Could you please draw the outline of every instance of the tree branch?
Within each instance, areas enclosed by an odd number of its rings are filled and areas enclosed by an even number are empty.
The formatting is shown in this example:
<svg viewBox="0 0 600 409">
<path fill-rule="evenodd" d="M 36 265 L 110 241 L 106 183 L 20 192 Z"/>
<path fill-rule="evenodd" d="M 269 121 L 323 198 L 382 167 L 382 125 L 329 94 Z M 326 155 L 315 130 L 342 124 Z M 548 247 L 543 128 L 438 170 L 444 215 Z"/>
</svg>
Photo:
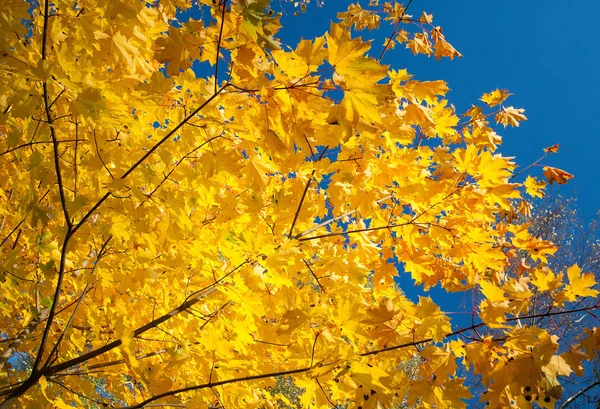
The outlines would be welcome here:
<svg viewBox="0 0 600 409">
<path fill-rule="evenodd" d="M 308 180 L 300 200 L 298 207 L 291 225 L 290 230 L 288 234 L 288 237 L 292 238 L 293 229 L 298 218 L 300 212 L 308 190 L 312 182 L 316 169 L 313 170 Z M 328 149 L 328 146 L 326 146 L 321 153 L 317 160 L 321 160 L 325 153 Z"/>
<path fill-rule="evenodd" d="M 402 21 L 407 21 L 402 19 L 410 6 L 413 0 L 409 0 L 406 7 L 405 7 L 394 28 L 392 33 L 389 37 L 387 42 L 385 44 L 384 48 L 377 61 L 380 63 L 385 53 L 388 48 L 390 43 L 393 39 L 393 38 L 396 34 L 399 27 Z"/>
<path fill-rule="evenodd" d="M 566 408 L 577 399 L 591 389 L 595 387 L 600 385 L 600 381 L 597 381 L 593 383 L 582 389 L 575 394 L 569 398 L 561 405 L 560 409 L 564 409 Z"/>
<path fill-rule="evenodd" d="M 119 408 L 122 409 L 140 409 L 149 404 L 165 397 L 171 397 L 181 393 L 210 388 L 235 383 L 245 382 L 281 376 L 298 374 L 307 372 L 314 367 L 310 366 L 291 370 L 268 373 L 248 376 L 206 383 L 165 392 L 149 398 L 138 404 Z M 416 346 L 434 341 L 433 338 L 429 338 L 399 345 L 380 349 L 358 354 L 360 356 L 367 356 L 409 347 Z M 484 322 L 460 329 L 446 335 L 445 338 L 461 334 L 486 325 Z M 553 315 L 566 314 L 598 308 L 600 307 L 597 305 L 593 307 L 582 308 L 552 313 L 546 315 Z M 515 320 L 530 318 L 529 316 L 523 316 L 510 318 L 505 321 L 517 321 Z"/>
<path fill-rule="evenodd" d="M 208 286 L 189 295 L 186 299 L 180 306 L 144 325 L 138 328 L 134 331 L 133 336 L 135 338 L 151 329 L 155 328 L 159 325 L 191 307 L 202 299 L 215 291 L 217 284 L 249 262 L 247 260 L 225 275 L 218 280 Z M 122 340 L 118 339 L 103 346 L 95 350 L 88 352 L 70 360 L 45 368 L 44 375 L 49 375 L 57 373 L 74 366 L 85 362 L 117 347 L 122 344 Z"/>
<path fill-rule="evenodd" d="M 293 233 L 293 229 L 297 220 L 302 207 L 303 202 L 305 199 L 308 189 L 309 189 L 313 179 L 316 170 L 313 170 L 308 180 L 302 195 L 293 219 L 288 235 L 291 239 Z"/>
<path fill-rule="evenodd" d="M 91 283 L 88 283 L 85 288 L 82 295 L 77 302 L 77 303 L 66 325 L 58 339 L 54 345 L 48 356 L 47 360 L 43 366 L 43 368 L 48 367 L 51 363 L 54 354 L 58 352 L 58 349 L 61 343 L 72 324 L 72 323 L 77 312 L 87 293 L 91 287 Z M 103 256 L 106 250 L 108 244 L 113 236 L 110 236 L 104 243 L 99 251 L 95 262 L 90 275 L 93 275 L 98 265 L 98 263 Z"/>
<path fill-rule="evenodd" d="M 214 90 L 215 94 L 217 93 L 218 81 L 219 58 L 220 51 L 223 32 L 224 26 L 224 21 L 227 3 L 227 0 L 223 0 L 221 18 L 221 24 L 218 38 L 217 43 L 216 53 L 215 68 L 215 79 Z M 221 1 L 219 1 L 219 5 L 221 5 Z"/>
<path fill-rule="evenodd" d="M 185 118 L 150 149 L 123 174 L 119 179 L 123 180 L 147 159 L 157 149 L 182 127 L 218 96 L 222 92 L 231 84 L 227 84 L 222 87 Z M 111 192 L 109 191 L 102 196 L 96 203 L 82 218 L 73 228 L 71 234 L 75 234 L 79 229 L 89 218 L 110 196 Z"/>
<path fill-rule="evenodd" d="M 62 177 L 58 147 L 58 140 L 51 112 L 48 92 L 47 81 L 44 81 L 43 86 L 43 95 L 47 120 L 50 127 L 51 140 L 52 138 L 54 163 L 59 191 L 61 205 L 66 223 L 69 229 L 73 226 L 69 215 Z M 44 17 L 44 37 L 46 37 L 47 26 L 47 16 Z M 46 2 L 46 10 L 48 6 L 48 0 Z M 43 55 L 43 60 L 45 59 L 45 55 Z M 45 42 L 43 46 L 45 50 Z"/>
</svg>

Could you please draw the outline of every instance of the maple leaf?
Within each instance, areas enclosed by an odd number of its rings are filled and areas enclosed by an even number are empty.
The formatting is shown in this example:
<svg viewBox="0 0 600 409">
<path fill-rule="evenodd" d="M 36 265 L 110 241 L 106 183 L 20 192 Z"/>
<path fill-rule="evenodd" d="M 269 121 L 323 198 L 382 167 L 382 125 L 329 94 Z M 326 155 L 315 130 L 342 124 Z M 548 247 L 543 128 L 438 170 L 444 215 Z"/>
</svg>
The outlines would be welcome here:
<svg viewBox="0 0 600 409">
<path fill-rule="evenodd" d="M 419 19 L 420 22 L 426 24 L 432 24 L 433 22 L 433 16 L 432 14 L 428 14 L 424 11 L 423 11 L 421 16 Z"/>
<path fill-rule="evenodd" d="M 559 184 L 565 184 L 571 179 L 575 177 L 573 175 L 563 170 L 553 167 L 546 166 L 542 169 L 544 170 L 544 175 L 547 179 L 550 184 L 555 182 Z"/>
<path fill-rule="evenodd" d="M 599 291 L 592 288 L 597 284 L 592 273 L 581 273 L 581 269 L 576 263 L 567 270 L 567 275 L 569 279 L 569 285 L 566 286 L 565 291 L 565 296 L 568 301 L 575 301 L 582 297 L 593 297 L 599 294 Z"/>
<path fill-rule="evenodd" d="M 503 89 L 497 89 L 489 93 L 485 93 L 480 100 L 486 103 L 488 106 L 493 107 L 501 104 L 511 95 L 507 90 Z"/>
<path fill-rule="evenodd" d="M 377 13 L 364 9 L 358 4 L 352 4 L 348 7 L 347 11 L 338 13 L 337 18 L 344 21 L 344 23 L 350 26 L 354 25 L 355 29 L 360 30 L 367 28 L 373 30 L 379 27 L 381 17 Z"/>
<path fill-rule="evenodd" d="M 535 177 L 528 176 L 523 184 L 526 188 L 526 192 L 531 196 L 540 198 L 544 196 L 544 189 L 546 185 L 544 182 L 538 182 Z"/>
<path fill-rule="evenodd" d="M 428 34 L 426 33 L 416 33 L 412 39 L 408 41 L 407 46 L 415 55 L 420 54 L 431 55 L 434 51 L 432 47 L 431 41 Z"/>
<path fill-rule="evenodd" d="M 517 127 L 519 126 L 519 122 L 523 121 L 527 119 L 523 113 L 525 109 L 517 109 L 511 106 L 512 107 L 502 107 L 501 111 L 497 113 L 495 118 L 497 122 L 502 124 L 505 128 L 508 124 L 509 125 Z"/>
<path fill-rule="evenodd" d="M 545 148 L 542 150 L 546 153 L 557 153 L 560 147 L 560 144 L 555 144 L 553 145 Z"/>
<path fill-rule="evenodd" d="M 443 57 L 448 57 L 452 60 L 456 57 L 462 58 L 462 54 L 459 52 L 447 41 L 442 33 L 442 27 L 434 27 L 432 31 L 432 36 L 434 43 L 434 53 L 436 60 L 438 60 Z"/>
</svg>

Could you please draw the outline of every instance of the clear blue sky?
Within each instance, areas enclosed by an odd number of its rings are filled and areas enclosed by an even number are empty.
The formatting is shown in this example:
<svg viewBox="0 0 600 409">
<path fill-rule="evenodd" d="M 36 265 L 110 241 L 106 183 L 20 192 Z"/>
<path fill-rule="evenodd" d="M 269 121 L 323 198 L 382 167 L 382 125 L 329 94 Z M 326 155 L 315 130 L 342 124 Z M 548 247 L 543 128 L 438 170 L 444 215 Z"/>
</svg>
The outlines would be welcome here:
<svg viewBox="0 0 600 409">
<path fill-rule="evenodd" d="M 423 10 L 434 15 L 434 24 L 442 26 L 446 38 L 465 56 L 461 59 L 436 61 L 424 56 L 415 56 L 401 46 L 387 52 L 384 62 L 396 69 L 405 68 L 419 80 L 445 80 L 451 89 L 448 97 L 460 114 L 478 100 L 482 94 L 498 88 L 508 89 L 513 94 L 506 104 L 525 109 L 528 120 L 518 128 L 497 128 L 498 133 L 504 137 L 501 152 L 507 156 L 514 156 L 521 167 L 527 166 L 541 156 L 543 148 L 558 143 L 562 144 L 559 153 L 550 156 L 542 163 L 563 169 L 575 175 L 568 185 L 559 187 L 559 192 L 566 195 L 577 193 L 583 215 L 587 221 L 600 209 L 599 159 L 600 141 L 595 121 L 600 115 L 600 105 L 597 101 L 600 91 L 599 49 L 600 29 L 597 19 L 600 15 L 600 2 L 596 0 L 562 1 L 527 1 L 511 0 L 499 1 L 463 0 L 457 1 L 413 0 L 408 12 L 417 18 Z M 346 9 L 350 1 L 326 0 L 323 7 L 317 8 L 313 1 L 306 14 L 295 17 L 288 15 L 283 17 L 281 37 L 284 43 L 293 47 L 302 38 L 309 39 L 324 33 L 338 12 Z M 446 311 L 471 311 L 470 296 L 463 294 L 447 294 L 438 287 L 427 293 L 410 285 L 405 274 L 400 273 L 399 280 L 408 296 L 416 301 L 417 295 L 429 295 Z M 384 38 L 392 31 L 386 26 L 373 43 L 373 56 L 379 56 Z M 453 327 L 470 325 L 470 315 L 452 315 Z M 529 170 L 532 175 L 542 177 L 542 167 Z"/>
</svg>

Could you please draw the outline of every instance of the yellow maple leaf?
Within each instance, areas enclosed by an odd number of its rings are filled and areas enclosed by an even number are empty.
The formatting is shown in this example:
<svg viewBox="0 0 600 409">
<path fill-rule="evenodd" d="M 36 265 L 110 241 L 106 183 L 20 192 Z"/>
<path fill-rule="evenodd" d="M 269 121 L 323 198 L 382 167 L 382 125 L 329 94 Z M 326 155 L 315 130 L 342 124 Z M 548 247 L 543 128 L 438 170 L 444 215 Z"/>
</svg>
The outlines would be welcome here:
<svg viewBox="0 0 600 409">
<path fill-rule="evenodd" d="M 492 302 L 502 302 L 506 300 L 505 291 L 501 288 L 498 287 L 492 283 L 487 281 L 482 281 L 478 284 L 481 286 L 482 293 L 486 296 L 486 298 Z"/>
<path fill-rule="evenodd" d="M 597 283 L 596 282 L 593 273 L 581 273 L 581 268 L 576 264 L 567 269 L 567 275 L 570 283 L 565 288 L 565 295 L 568 301 L 575 301 L 583 297 L 592 297 L 597 296 L 600 292 L 593 288 Z"/>
<path fill-rule="evenodd" d="M 489 93 L 485 93 L 481 98 L 481 100 L 491 107 L 493 107 L 501 104 L 511 95 L 507 90 L 503 89 L 497 89 Z"/>
<path fill-rule="evenodd" d="M 519 122 L 526 120 L 527 118 L 523 113 L 525 109 L 519 109 L 512 107 L 503 107 L 501 111 L 497 113 L 495 118 L 497 122 L 502 124 L 505 127 L 509 125 L 517 127 L 519 126 Z"/>
<path fill-rule="evenodd" d="M 527 194 L 533 197 L 543 198 L 545 194 L 543 190 L 546 185 L 544 182 L 538 182 L 535 177 L 528 176 L 523 184 L 525 186 Z"/>
<path fill-rule="evenodd" d="M 505 328 L 509 327 L 505 324 L 506 317 L 505 316 L 510 306 L 508 301 L 498 302 L 494 303 L 489 300 L 483 300 L 479 306 L 480 310 L 479 316 L 486 324 L 492 328 Z"/>
<path fill-rule="evenodd" d="M 427 32 L 422 33 L 416 33 L 412 39 L 408 41 L 407 46 L 415 55 L 420 54 L 430 55 L 434 52 L 431 41 Z"/>
</svg>

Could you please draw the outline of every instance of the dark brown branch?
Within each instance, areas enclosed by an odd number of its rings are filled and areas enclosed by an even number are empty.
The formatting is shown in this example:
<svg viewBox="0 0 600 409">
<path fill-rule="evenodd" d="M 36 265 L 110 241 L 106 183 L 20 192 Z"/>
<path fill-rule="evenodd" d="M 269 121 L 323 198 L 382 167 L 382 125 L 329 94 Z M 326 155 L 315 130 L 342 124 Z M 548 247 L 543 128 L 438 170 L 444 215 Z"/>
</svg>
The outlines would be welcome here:
<svg viewBox="0 0 600 409">
<path fill-rule="evenodd" d="M 0 248 L 1 247 L 7 242 L 14 232 L 18 230 L 21 225 L 26 219 L 27 218 L 23 218 L 13 229 L 2 241 L 0 244 Z"/>
<path fill-rule="evenodd" d="M 74 158 L 73 168 L 74 170 L 74 186 L 73 191 L 74 195 L 74 199 L 76 199 L 77 195 L 78 170 L 77 151 L 78 153 L 79 137 L 78 129 L 79 121 L 78 123 L 76 119 L 75 126 L 75 137 Z"/>
<path fill-rule="evenodd" d="M 293 219 L 288 235 L 291 239 L 293 233 L 293 229 L 297 220 L 307 193 L 308 189 L 309 189 L 313 179 L 316 170 L 313 170 L 308 180 L 302 195 Z"/>
<path fill-rule="evenodd" d="M 56 312 L 63 283 L 67 254 L 67 248 L 72 227 L 72 223 L 68 211 L 61 171 L 56 132 L 54 127 L 50 108 L 47 81 L 43 82 L 43 95 L 47 120 L 50 126 L 50 133 L 53 144 L 53 155 L 61 204 L 67 229 L 62 245 L 60 261 L 58 272 L 58 278 L 52 304 L 40 343 L 30 377 L 31 380 L 37 382 L 38 376 L 38 368 L 44 353 L 46 344 Z M 42 60 L 46 60 L 46 46 L 48 26 L 48 20 L 49 0 L 45 0 L 45 4 L 42 52 Z"/>
<path fill-rule="evenodd" d="M 219 89 L 197 108 L 193 111 L 168 133 L 151 148 L 135 163 L 119 178 L 124 179 L 131 173 L 140 165 L 151 155 L 165 142 L 190 120 L 199 113 L 202 109 L 216 98 L 222 92 L 230 85 L 228 83 Z"/>
<path fill-rule="evenodd" d="M 60 161 L 58 147 L 58 140 L 50 107 L 48 87 L 46 81 L 43 82 L 43 95 L 47 120 L 50 128 L 51 140 L 52 138 L 54 163 L 60 197 L 61 205 L 66 223 L 69 229 L 73 226 L 69 216 L 65 192 L 60 165 Z M 47 26 L 44 29 L 44 37 L 46 36 Z M 47 17 L 45 17 L 45 26 L 47 23 Z M 48 4 L 46 0 L 46 8 Z M 44 55 L 42 59 L 46 59 Z M 43 46 L 45 47 L 45 42 Z"/>
<path fill-rule="evenodd" d="M 210 382 L 204 384 L 192 386 L 171 391 L 166 392 L 147 399 L 140 403 L 132 406 L 122 407 L 119 409 L 140 409 L 157 400 L 182 393 L 202 389 L 213 388 L 217 386 L 221 386 L 233 383 L 243 382 L 271 378 L 278 376 L 292 375 L 309 371 L 312 367 L 306 367 L 297 369 L 249 376 L 224 380 L 220 381 Z"/>
<path fill-rule="evenodd" d="M 43 97 L 47 120 L 50 126 L 50 133 L 53 145 L 53 152 L 55 168 L 61 203 L 67 228 L 61 251 L 60 266 L 58 272 L 58 278 L 52 305 L 50 309 L 46 325 L 44 329 L 37 354 L 33 364 L 31 373 L 25 382 L 15 389 L 9 391 L 8 397 L 0 404 L 0 409 L 11 407 L 14 401 L 31 387 L 36 384 L 42 375 L 38 370 L 38 365 L 40 364 L 56 311 L 63 283 L 67 252 L 67 247 L 72 227 L 72 223 L 69 217 L 60 167 L 56 132 L 54 127 L 50 110 L 50 106 L 47 83 L 45 80 L 43 86 Z M 46 60 L 46 55 L 48 27 L 49 0 L 46 0 L 44 4 L 44 15 L 41 57 L 42 61 Z"/>
<path fill-rule="evenodd" d="M 180 306 L 158 318 L 138 328 L 134 331 L 133 336 L 135 338 L 151 329 L 155 328 L 162 323 L 185 311 L 205 297 L 215 291 L 216 285 L 244 265 L 249 261 L 245 261 L 215 282 L 189 295 L 186 299 Z M 72 359 L 44 369 L 44 375 L 49 375 L 54 374 L 85 362 L 93 358 L 103 354 L 121 345 L 123 340 L 119 339 Z"/>
<path fill-rule="evenodd" d="M 312 367 L 314 362 L 314 358 L 316 347 L 317 342 L 320 334 L 320 332 L 318 332 L 315 334 L 315 338 L 312 346 L 311 359 L 310 367 Z"/>
<path fill-rule="evenodd" d="M 289 344 L 283 344 L 270 342 L 266 341 L 258 340 L 254 338 L 253 339 L 254 343 L 255 342 L 264 344 L 269 345 L 285 347 L 289 347 L 291 345 Z"/>
<path fill-rule="evenodd" d="M 8 274 L 13 277 L 19 280 L 28 282 L 35 283 L 35 281 L 34 280 L 25 278 L 15 274 L 7 270 L 6 270 L 2 273 Z M 13 244 L 13 250 L 15 246 Z M 18 241 L 18 236 L 17 239 Z M 16 245 L 16 240 L 15 243 Z"/>
<path fill-rule="evenodd" d="M 532 167 L 536 165 L 540 162 L 547 157 L 548 153 L 545 153 L 544 155 L 529 165 L 519 171 L 511 176 L 508 180 L 511 180 L 515 178 Z"/>
<path fill-rule="evenodd" d="M 58 353 L 58 349 L 65 335 L 68 331 L 72 324 L 75 316 L 78 310 L 86 295 L 91 287 L 91 283 L 88 283 L 85 288 L 82 295 L 77 302 L 75 307 L 68 320 L 66 325 L 55 344 L 49 354 L 47 360 L 44 365 L 43 368 L 50 366 L 53 361 L 53 356 Z M 103 244 L 96 258 L 94 265 L 90 274 L 93 276 L 94 272 L 98 265 L 98 263 L 103 256 L 106 250 L 108 244 L 113 236 L 110 236 Z M 58 357 L 54 358 L 57 359 Z"/>
<path fill-rule="evenodd" d="M 48 108 L 49 109 L 54 105 L 66 90 L 66 89 L 67 88 L 61 90 L 61 91 L 54 99 L 50 104 Z M 68 115 L 59 116 L 61 117 L 54 118 L 54 120 L 58 120 L 56 119 L 61 118 L 68 116 L 70 116 L 70 114 L 66 114 Z"/>
<path fill-rule="evenodd" d="M 286 86 L 282 86 L 271 88 L 275 91 L 287 91 L 303 87 L 309 87 L 314 88 L 315 85 L 320 85 L 319 81 L 310 82 L 310 83 L 301 84 L 298 82 L 304 78 L 302 78 L 291 85 Z M 238 90 L 238 91 L 252 94 L 255 93 L 260 92 L 260 89 L 254 89 L 244 88 L 236 85 L 232 83 L 228 83 L 231 87 Z M 319 96 L 315 94 L 311 94 L 311 95 Z"/>
<path fill-rule="evenodd" d="M 165 392 L 154 396 L 138 404 L 130 406 L 122 407 L 119 409 L 140 409 L 151 403 L 163 398 L 177 395 L 182 393 L 235 383 L 271 378 L 279 376 L 292 375 L 307 372 L 313 368 L 311 366 L 290 370 L 261 374 L 206 383 Z M 404 348 L 416 346 L 435 341 L 431 338 L 429 338 L 399 345 L 375 350 L 360 354 L 358 356 L 367 356 Z M 461 334 L 486 325 L 485 323 L 478 324 L 463 328 L 448 334 L 444 337 L 447 338 Z M 566 314 L 600 308 L 596 305 L 596 306 L 563 311 L 550 314 L 552 315 Z M 529 316 L 517 317 L 509 318 L 505 321 L 517 321 L 515 320 L 530 318 Z"/>
<path fill-rule="evenodd" d="M 552 312 L 544 314 L 530 315 L 506 318 L 505 322 L 512 322 L 527 319 L 545 316 L 546 317 L 557 315 L 571 314 L 578 312 L 587 311 L 600 308 L 600 305 L 597 304 L 590 307 L 584 307 L 575 309 Z M 434 341 L 430 338 L 404 344 L 388 347 L 359 354 L 361 356 L 376 355 L 380 353 L 404 348 L 414 346 Z M 447 338 L 480 328 L 487 325 L 484 323 L 479 323 L 455 331 L 450 333 L 444 337 Z"/>
<path fill-rule="evenodd" d="M 341 236 L 346 234 L 368 232 L 395 228 L 410 225 L 412 224 L 417 225 L 416 221 L 422 216 L 454 194 L 467 185 L 462 185 L 453 190 L 437 202 L 433 203 L 429 207 L 413 217 L 410 221 L 397 224 L 389 224 L 385 226 L 372 227 L 352 230 L 348 230 L 343 232 L 335 232 L 307 238 L 298 238 L 299 241 L 306 241 L 330 237 Z M 448 231 L 451 231 L 444 226 L 432 223 L 420 223 L 421 225 L 438 227 Z M 322 226 L 320 225 L 315 227 L 318 228 Z M 327 222 L 324 224 L 328 224 L 331 222 Z M 381 200 L 386 200 L 388 197 Z M 331 219 L 333 222 L 335 219 Z M 343 217 L 343 215 L 338 217 Z"/>
<path fill-rule="evenodd" d="M 227 0 L 223 0 L 222 5 L 221 20 L 221 24 L 218 38 L 217 43 L 216 51 L 215 68 L 215 79 L 214 90 L 215 94 L 217 93 L 218 81 L 219 57 L 224 26 L 225 22 L 224 22 L 227 3 Z M 221 5 L 221 1 L 219 1 L 219 5 Z"/>
<path fill-rule="evenodd" d="M 314 169 L 311 174 L 308 180 L 305 188 L 302 195 L 296 212 L 293 219 L 288 236 L 292 239 L 293 229 L 298 218 L 300 212 L 308 190 L 311 184 L 315 173 L 316 173 L 316 169 Z M 321 153 L 317 160 L 321 160 L 324 155 L 328 149 L 327 145 Z"/>
<path fill-rule="evenodd" d="M 111 366 L 119 365 L 126 363 L 126 359 L 120 359 L 118 360 L 110 361 L 92 365 L 89 365 L 86 372 L 81 370 L 77 370 L 69 372 L 54 374 L 57 375 L 63 376 L 66 375 L 80 375 L 93 370 L 105 368 Z M 140 360 L 154 356 L 162 354 L 168 351 L 167 349 L 163 349 L 155 351 L 136 356 L 135 359 Z"/>
<path fill-rule="evenodd" d="M 600 385 L 600 381 L 597 381 L 593 383 L 582 389 L 572 396 L 565 401 L 560 408 L 560 409 L 564 409 L 566 408 L 577 399 L 588 391 L 595 387 Z"/>
<path fill-rule="evenodd" d="M 104 168 L 108 173 L 112 180 L 114 180 L 114 176 L 105 163 L 100 153 L 96 135 L 96 130 L 94 129 L 93 133 L 95 146 L 96 148 L 96 152 Z"/>
<path fill-rule="evenodd" d="M 358 208 L 343 214 L 327 220 L 323 222 L 318 225 L 298 234 L 293 238 L 298 239 L 317 230 L 322 227 L 326 226 L 334 222 L 342 219 L 346 217 L 350 216 L 355 213 L 358 212 Z"/>
<path fill-rule="evenodd" d="M 58 385 L 73 394 L 79 397 L 89 401 L 95 403 L 104 407 L 108 407 L 110 405 L 106 402 L 94 399 L 75 391 L 55 379 L 49 379 L 49 381 Z"/>
<path fill-rule="evenodd" d="M 17 146 L 13 148 L 9 148 L 5 151 L 0 153 L 0 157 L 4 155 L 15 151 L 22 148 L 26 148 L 34 145 L 43 144 L 53 144 L 53 141 L 34 141 L 26 143 Z M 64 143 L 68 143 L 77 142 L 77 140 L 58 140 L 57 143 L 59 144 Z M 83 140 L 79 140 L 79 142 L 85 141 Z"/>
<path fill-rule="evenodd" d="M 67 254 L 67 247 L 70 236 L 69 232 L 71 228 L 68 228 L 62 247 L 61 252 L 60 263 L 58 273 L 58 278 L 51 308 L 47 320 L 33 367 L 30 379 L 37 381 L 41 376 L 41 372 L 38 371 L 38 367 L 41 362 L 52 324 L 56 315 L 56 311 L 59 301 L 65 274 L 65 269 Z"/>
<path fill-rule="evenodd" d="M 317 239 L 324 238 L 339 236 L 355 233 L 368 232 L 375 231 L 400 227 L 408 225 L 413 224 L 413 220 L 403 223 L 369 228 L 365 228 L 352 230 L 348 230 L 343 232 L 337 232 L 331 233 L 310 237 L 302 237 L 297 240 L 301 241 L 308 241 Z"/>
<path fill-rule="evenodd" d="M 216 136 L 210 138 L 187 153 L 181 158 L 177 162 L 173 168 L 165 175 L 161 181 L 150 193 L 146 195 L 150 199 L 158 189 L 166 182 L 177 167 L 187 159 L 191 157 L 191 155 L 203 147 L 207 144 L 218 138 L 223 137 L 224 131 L 222 133 Z M 138 206 L 139 207 L 141 206 L 146 202 L 143 200 Z M 193 125 L 192 123 L 187 125 Z"/>
<path fill-rule="evenodd" d="M 207 105 L 211 102 L 231 84 L 227 84 L 222 87 L 191 113 L 161 139 L 145 154 L 126 171 L 119 179 L 125 179 L 130 174 L 139 166 L 166 141 L 197 114 Z M 79 229 L 100 206 L 112 195 L 110 191 L 103 195 L 72 229 L 71 234 L 75 234 Z"/>
<path fill-rule="evenodd" d="M 320 281 L 319 277 L 316 276 L 309 263 L 304 259 L 301 260 L 305 263 L 311 274 L 316 281 L 319 287 L 324 294 L 328 295 L 333 304 L 337 306 L 337 305 L 334 298 L 328 293 Z"/>
<path fill-rule="evenodd" d="M 101 347 L 81 355 L 78 357 L 49 367 L 44 371 L 46 375 L 54 374 L 74 366 L 78 365 L 103 354 L 113 349 L 122 345 L 122 339 L 118 339 Z M 216 287 L 213 286 L 208 289 L 194 298 L 166 314 L 135 330 L 133 334 L 134 338 L 168 320 L 182 312 L 197 302 L 206 295 L 208 295 L 214 291 Z"/>
<path fill-rule="evenodd" d="M 334 408 L 338 406 L 333 402 L 332 402 L 330 398 L 324 389 L 320 382 L 318 378 L 315 378 L 315 380 L 317 384 L 320 388 L 323 394 L 326 398 L 328 402 L 332 405 L 332 408 Z"/>
</svg>

